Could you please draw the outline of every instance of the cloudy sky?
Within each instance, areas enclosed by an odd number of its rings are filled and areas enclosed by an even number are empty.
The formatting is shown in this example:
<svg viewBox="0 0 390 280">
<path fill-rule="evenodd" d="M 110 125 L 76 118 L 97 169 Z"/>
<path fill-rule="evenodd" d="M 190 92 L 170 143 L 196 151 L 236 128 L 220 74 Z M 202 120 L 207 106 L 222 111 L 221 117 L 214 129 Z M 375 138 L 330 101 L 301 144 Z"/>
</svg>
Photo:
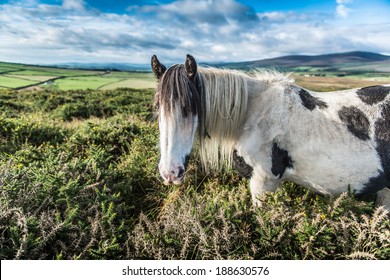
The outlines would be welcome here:
<svg viewBox="0 0 390 280">
<path fill-rule="evenodd" d="M 99 63 L 112 62 L 145 64 L 149 63 L 151 55 L 157 54 L 162 61 L 168 63 L 181 62 L 187 52 L 194 55 L 198 61 L 208 62 L 225 61 L 246 61 L 295 54 L 320 54 L 360 50 L 377 52 L 390 55 L 390 0 L 305 0 L 301 1 L 285 0 L 174 0 L 8 0 L 4 1 L 0 0 L 0 61 L 42 64 L 73 62 L 94 62 Z"/>
</svg>

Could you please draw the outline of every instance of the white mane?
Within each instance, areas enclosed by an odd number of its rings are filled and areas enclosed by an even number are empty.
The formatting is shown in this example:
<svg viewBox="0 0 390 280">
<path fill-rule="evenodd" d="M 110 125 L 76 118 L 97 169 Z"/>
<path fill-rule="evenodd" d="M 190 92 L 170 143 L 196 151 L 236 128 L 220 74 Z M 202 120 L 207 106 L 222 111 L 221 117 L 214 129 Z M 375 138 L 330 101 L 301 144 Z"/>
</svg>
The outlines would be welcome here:
<svg viewBox="0 0 390 280">
<path fill-rule="evenodd" d="M 249 79 L 253 79 L 260 80 L 266 83 L 280 83 L 283 85 L 292 83 L 293 79 L 279 72 L 275 71 L 257 69 L 249 74 L 235 70 L 231 70 L 211 68 L 200 68 L 199 71 L 203 85 L 204 107 L 204 120 L 200 121 L 200 125 L 205 127 L 200 127 L 200 154 L 202 162 L 206 170 L 218 170 L 226 166 L 231 166 L 233 152 L 243 124 L 247 112 L 248 92 L 248 87 L 247 83 Z M 207 137 L 202 137 L 205 133 Z"/>
<path fill-rule="evenodd" d="M 205 108 L 204 113 L 205 119 L 203 123 L 204 127 L 199 129 L 203 130 L 207 137 L 200 137 L 200 153 L 203 164 L 207 170 L 218 170 L 226 164 L 230 165 L 235 144 L 240 132 L 246 113 L 248 92 L 246 79 L 250 77 L 239 71 L 223 70 L 211 68 L 200 68 L 199 72 L 202 78 L 204 102 Z"/>
<path fill-rule="evenodd" d="M 282 73 L 275 70 L 257 69 L 256 69 L 249 75 L 258 80 L 259 80 L 263 81 L 267 83 L 278 83 L 282 85 L 289 85 L 293 83 L 294 79 L 287 74 Z"/>
</svg>

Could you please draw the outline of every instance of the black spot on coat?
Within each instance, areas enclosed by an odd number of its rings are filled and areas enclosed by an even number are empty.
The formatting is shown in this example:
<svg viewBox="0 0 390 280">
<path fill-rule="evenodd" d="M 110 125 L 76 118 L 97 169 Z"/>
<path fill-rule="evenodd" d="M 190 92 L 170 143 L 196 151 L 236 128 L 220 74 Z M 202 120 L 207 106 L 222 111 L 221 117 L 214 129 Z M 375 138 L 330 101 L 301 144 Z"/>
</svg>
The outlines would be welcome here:
<svg viewBox="0 0 390 280">
<path fill-rule="evenodd" d="M 187 169 L 189 163 L 190 157 L 189 155 L 186 155 L 184 161 L 184 168 Z"/>
<path fill-rule="evenodd" d="M 236 169 L 241 176 L 247 178 L 247 179 L 251 178 L 253 170 L 253 168 L 245 162 L 244 158 L 238 155 L 236 150 L 234 150 L 233 155 L 233 168 Z"/>
<path fill-rule="evenodd" d="M 285 172 L 286 168 L 291 168 L 293 167 L 291 158 L 286 150 L 282 149 L 275 143 L 273 143 L 272 152 L 272 165 L 271 170 L 274 175 L 275 176 L 281 178 Z"/>
<path fill-rule="evenodd" d="M 369 86 L 371 87 L 366 87 L 358 90 L 357 93 L 358 97 L 365 103 L 371 105 L 378 103 L 384 100 L 386 97 L 390 92 L 390 87 L 380 86 Z"/>
<path fill-rule="evenodd" d="M 385 187 L 390 187 L 390 101 L 382 107 L 382 117 L 375 122 L 375 140 L 377 144 L 376 150 L 377 150 L 379 157 L 381 161 L 382 169 L 379 175 L 370 179 L 362 193 L 363 195 L 373 193 L 382 189 Z"/>
<path fill-rule="evenodd" d="M 303 89 L 301 89 L 298 93 L 301 99 L 303 106 L 312 111 L 313 110 L 318 106 L 319 108 L 324 109 L 322 108 L 327 108 L 328 106 L 326 103 L 318 98 L 311 95 L 310 94 L 310 93 Z"/>
<path fill-rule="evenodd" d="M 370 124 L 368 119 L 364 113 L 359 109 L 353 106 L 349 107 L 343 107 L 338 113 L 340 120 L 346 124 L 348 128 L 348 129 L 353 135 L 362 140 L 368 140 L 370 139 L 369 132 Z"/>
</svg>

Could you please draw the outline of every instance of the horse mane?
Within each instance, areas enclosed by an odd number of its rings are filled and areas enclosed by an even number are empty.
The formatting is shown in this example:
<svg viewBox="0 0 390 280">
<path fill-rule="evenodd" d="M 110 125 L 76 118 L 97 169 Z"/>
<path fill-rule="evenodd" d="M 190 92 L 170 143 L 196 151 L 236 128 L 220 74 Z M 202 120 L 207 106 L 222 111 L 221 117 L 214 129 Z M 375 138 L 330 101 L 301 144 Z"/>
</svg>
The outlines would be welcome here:
<svg viewBox="0 0 390 280">
<path fill-rule="evenodd" d="M 234 148 L 241 133 L 247 112 L 248 92 L 248 80 L 252 79 L 264 82 L 266 84 L 279 84 L 284 86 L 291 85 L 294 81 L 291 77 L 277 71 L 261 69 L 254 69 L 249 75 L 237 70 L 219 69 L 218 68 L 199 68 L 199 75 L 201 76 L 203 93 L 202 96 L 204 109 L 202 115 L 206 118 L 200 122 L 200 154 L 202 163 L 206 170 L 218 170 L 226 166 L 230 167 L 232 162 Z"/>
<path fill-rule="evenodd" d="M 257 80 L 260 80 L 266 83 L 271 84 L 279 84 L 284 86 L 288 86 L 294 83 L 294 79 L 288 74 L 282 73 L 275 70 L 265 69 L 254 69 L 250 75 L 250 76 Z"/>
<path fill-rule="evenodd" d="M 224 70 L 212 68 L 199 68 L 199 74 L 201 77 L 203 88 L 204 121 L 200 122 L 205 127 L 199 127 L 200 131 L 204 132 L 205 136 L 200 135 L 200 154 L 202 163 L 206 170 L 217 170 L 223 167 L 231 165 L 232 157 L 235 145 L 240 133 L 246 114 L 247 109 L 248 91 L 246 79 L 250 77 L 241 72 L 233 70 Z"/>
</svg>

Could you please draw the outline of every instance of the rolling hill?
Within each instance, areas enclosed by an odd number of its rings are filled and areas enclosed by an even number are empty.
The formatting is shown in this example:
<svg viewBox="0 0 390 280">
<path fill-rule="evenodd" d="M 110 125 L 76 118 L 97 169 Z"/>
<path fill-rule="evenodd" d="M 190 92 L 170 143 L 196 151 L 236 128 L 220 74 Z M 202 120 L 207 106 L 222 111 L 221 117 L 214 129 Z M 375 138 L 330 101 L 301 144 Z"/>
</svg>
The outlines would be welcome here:
<svg viewBox="0 0 390 280">
<path fill-rule="evenodd" d="M 244 62 L 218 64 L 217 66 L 222 67 L 240 69 L 266 68 L 270 67 L 283 68 L 288 68 L 288 69 L 306 66 L 307 67 L 331 68 L 335 70 L 340 70 L 344 71 L 348 69 L 352 70 L 357 69 L 385 72 L 390 71 L 390 56 L 368 52 L 356 51 L 354 52 L 340 53 L 309 56 L 310 55 L 292 55 L 268 59 Z"/>
</svg>

